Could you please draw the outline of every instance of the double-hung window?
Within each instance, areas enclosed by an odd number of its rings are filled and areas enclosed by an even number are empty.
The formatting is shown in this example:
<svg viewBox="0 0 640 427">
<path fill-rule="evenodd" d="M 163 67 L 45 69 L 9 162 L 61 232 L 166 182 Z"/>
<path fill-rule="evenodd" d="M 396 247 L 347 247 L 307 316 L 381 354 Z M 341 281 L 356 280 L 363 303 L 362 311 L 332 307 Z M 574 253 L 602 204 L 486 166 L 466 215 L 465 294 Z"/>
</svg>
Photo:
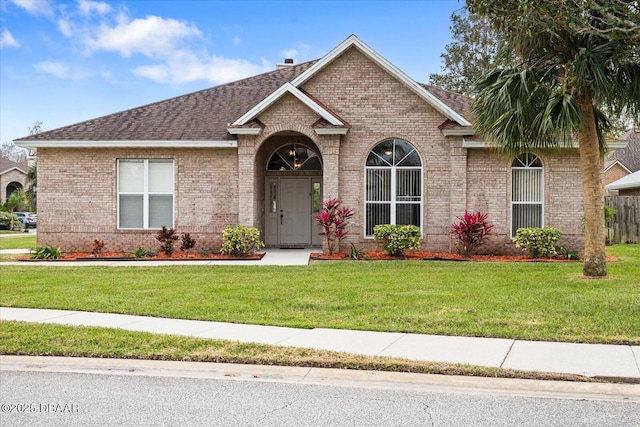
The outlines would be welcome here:
<svg viewBox="0 0 640 427">
<path fill-rule="evenodd" d="M 422 209 L 422 162 L 416 149 L 409 142 L 399 139 L 388 139 L 377 144 L 368 154 L 365 167 L 365 236 L 372 236 L 374 226 L 381 224 L 414 225 L 421 227 Z"/>
<path fill-rule="evenodd" d="M 164 226 L 173 228 L 174 192 L 174 161 L 170 159 L 120 159 L 118 163 L 118 229 L 158 229 Z"/>
<path fill-rule="evenodd" d="M 523 153 L 516 157 L 512 163 L 511 174 L 512 181 L 511 202 L 511 236 L 514 237 L 518 228 L 543 227 L 543 216 L 544 206 L 543 202 L 544 191 L 543 174 L 544 170 L 542 162 L 536 154 L 528 153 Z"/>
</svg>

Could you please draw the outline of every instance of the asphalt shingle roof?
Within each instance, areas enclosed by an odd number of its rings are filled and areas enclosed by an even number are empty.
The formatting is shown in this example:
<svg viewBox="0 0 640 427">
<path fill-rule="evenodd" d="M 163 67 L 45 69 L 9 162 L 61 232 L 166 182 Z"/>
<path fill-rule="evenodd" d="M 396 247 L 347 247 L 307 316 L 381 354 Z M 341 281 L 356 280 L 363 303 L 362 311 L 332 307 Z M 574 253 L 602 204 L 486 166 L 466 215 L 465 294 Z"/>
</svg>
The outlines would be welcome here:
<svg viewBox="0 0 640 427">
<path fill-rule="evenodd" d="M 292 80 L 309 68 L 316 61 L 310 61 L 229 83 L 109 115 L 29 136 L 16 140 L 91 141 L 138 140 L 168 140 L 213 141 L 236 140 L 227 131 L 227 126 L 283 84 Z"/>
<path fill-rule="evenodd" d="M 229 134 L 227 130 L 231 123 L 248 111 L 283 84 L 291 81 L 304 72 L 318 60 L 316 60 L 279 69 L 248 78 L 116 113 L 18 139 L 17 141 L 150 141 L 228 141 L 235 140 L 235 136 Z M 471 119 L 471 100 L 465 96 L 427 85 L 420 85 L 453 110 L 467 119 Z M 449 127 L 458 127 L 456 123 L 451 122 Z M 327 126 L 322 123 L 316 123 L 316 126 Z"/>
<path fill-rule="evenodd" d="M 616 161 L 618 161 L 624 165 L 628 169 L 632 172 L 640 171 L 640 129 L 632 129 L 619 139 L 628 141 L 627 147 L 623 149 L 615 150 L 606 155 L 605 164 L 606 168 Z"/>
</svg>

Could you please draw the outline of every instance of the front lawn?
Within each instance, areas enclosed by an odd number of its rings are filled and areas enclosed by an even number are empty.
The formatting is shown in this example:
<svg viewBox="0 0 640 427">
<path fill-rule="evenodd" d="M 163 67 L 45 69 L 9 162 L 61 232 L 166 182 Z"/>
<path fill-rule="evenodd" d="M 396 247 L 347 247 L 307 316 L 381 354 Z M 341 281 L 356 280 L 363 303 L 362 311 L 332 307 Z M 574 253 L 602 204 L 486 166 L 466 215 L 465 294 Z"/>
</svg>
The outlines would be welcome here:
<svg viewBox="0 0 640 427">
<path fill-rule="evenodd" d="M 19 236 L 1 237 L 0 240 L 0 249 L 35 249 L 37 245 L 36 242 L 36 235 L 28 235 L 25 233 Z"/>
<path fill-rule="evenodd" d="M 320 262 L 304 267 L 199 266 L 133 267 L 89 267 L 1 266 L 0 305 L 7 306 L 66 309 L 310 328 L 318 327 L 559 341 L 640 344 L 640 245 L 621 245 L 609 248 L 610 255 L 620 257 L 622 261 L 609 263 L 609 277 L 601 280 L 581 278 L 582 263 L 494 263 L 427 261 L 364 261 Z"/>
</svg>

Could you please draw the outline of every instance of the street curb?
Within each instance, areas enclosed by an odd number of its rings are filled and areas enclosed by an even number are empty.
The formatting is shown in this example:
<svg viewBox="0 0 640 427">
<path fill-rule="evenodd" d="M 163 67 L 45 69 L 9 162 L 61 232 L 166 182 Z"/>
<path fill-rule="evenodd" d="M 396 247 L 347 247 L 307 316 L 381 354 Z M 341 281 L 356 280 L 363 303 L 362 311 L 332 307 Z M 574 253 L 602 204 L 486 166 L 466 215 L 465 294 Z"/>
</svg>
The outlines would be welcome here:
<svg viewBox="0 0 640 427">
<path fill-rule="evenodd" d="M 421 392 L 466 393 L 547 398 L 581 399 L 603 401 L 634 402 L 640 403 L 640 385 L 632 384 L 594 383 L 501 378 L 454 376 L 427 374 L 349 370 L 341 369 L 232 364 L 224 363 L 122 359 L 0 355 L 0 372 L 60 372 L 110 375 L 189 378 L 308 384 L 316 385 L 409 390 Z"/>
</svg>

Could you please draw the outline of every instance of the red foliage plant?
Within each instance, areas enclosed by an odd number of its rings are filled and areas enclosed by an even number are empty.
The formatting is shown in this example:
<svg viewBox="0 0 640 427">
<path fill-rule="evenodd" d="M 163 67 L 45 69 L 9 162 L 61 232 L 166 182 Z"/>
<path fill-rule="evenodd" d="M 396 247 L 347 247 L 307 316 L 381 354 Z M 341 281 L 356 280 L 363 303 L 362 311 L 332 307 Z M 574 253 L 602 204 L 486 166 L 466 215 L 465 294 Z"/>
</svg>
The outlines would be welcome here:
<svg viewBox="0 0 640 427">
<path fill-rule="evenodd" d="M 319 235 L 323 236 L 327 243 L 329 254 L 333 254 L 341 240 L 346 236 L 347 232 L 346 228 L 348 224 L 348 219 L 352 217 L 354 213 L 352 209 L 344 207 L 340 207 L 341 200 L 334 198 L 322 203 L 322 211 L 314 217 L 321 228 Z"/>
<path fill-rule="evenodd" d="M 465 210 L 464 215 L 460 217 L 456 217 L 461 221 L 452 225 L 452 234 L 454 234 L 460 242 L 461 250 L 462 254 L 466 257 L 470 257 L 473 248 L 479 246 L 483 240 L 491 231 L 495 226 L 487 222 L 488 212 L 487 214 L 483 214 L 479 211 L 471 213 Z"/>
</svg>

